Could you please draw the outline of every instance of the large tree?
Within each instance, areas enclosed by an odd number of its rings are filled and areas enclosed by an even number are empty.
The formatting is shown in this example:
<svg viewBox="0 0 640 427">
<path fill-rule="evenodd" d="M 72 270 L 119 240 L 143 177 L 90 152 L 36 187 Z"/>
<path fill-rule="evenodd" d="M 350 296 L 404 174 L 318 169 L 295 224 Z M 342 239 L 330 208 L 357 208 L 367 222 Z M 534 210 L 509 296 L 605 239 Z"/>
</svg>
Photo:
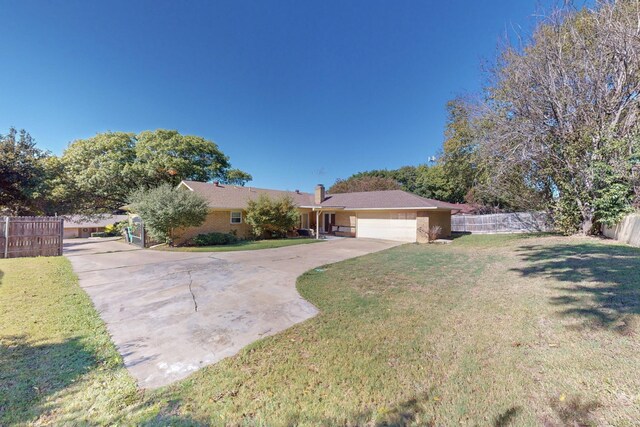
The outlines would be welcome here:
<svg viewBox="0 0 640 427">
<path fill-rule="evenodd" d="M 478 142 L 474 127 L 473 108 L 469 101 L 459 97 L 448 102 L 446 106 L 448 117 L 445 130 L 445 137 L 442 154 L 438 162 L 442 165 L 443 183 L 450 191 L 447 199 L 451 202 L 464 202 L 466 197 L 477 181 L 478 170 L 477 147 Z"/>
<path fill-rule="evenodd" d="M 558 211 L 567 218 L 576 218 L 581 231 L 587 234 L 593 232 L 595 222 L 613 221 L 612 212 L 623 213 L 630 204 L 632 159 L 639 153 L 640 63 L 640 1 L 599 2 L 595 8 L 577 11 L 565 9 L 555 11 L 537 26 L 531 38 L 519 46 L 509 46 L 504 49 L 493 74 L 492 83 L 488 89 L 487 111 L 484 117 L 487 121 L 483 143 L 483 156 L 493 160 L 491 173 L 496 183 L 513 178 L 514 169 L 521 186 L 555 200 Z"/>
<path fill-rule="evenodd" d="M 174 130 L 161 130 L 140 132 L 136 137 L 137 142 L 135 146 L 136 159 L 146 179 L 152 182 L 160 180 L 170 182 L 177 185 L 182 179 L 202 181 L 225 180 L 230 166 L 229 158 L 219 148 L 214 142 L 198 136 L 182 135 Z"/>
<path fill-rule="evenodd" d="M 360 172 L 355 174 L 344 180 L 339 179 L 328 191 L 331 193 L 388 190 L 400 189 L 425 197 L 446 201 L 456 202 L 456 188 L 446 173 L 442 164 L 435 164 L 430 166 L 426 164 L 421 164 L 417 166 L 404 166 L 398 169 L 390 170 L 385 169 Z"/>
<path fill-rule="evenodd" d="M 243 186 L 254 178 L 248 173 L 238 169 L 229 169 L 226 174 L 222 182 L 226 184 L 231 185 Z"/>
<path fill-rule="evenodd" d="M 66 208 L 79 212 L 90 213 L 115 210 L 126 204 L 128 197 L 132 191 L 139 188 L 146 189 L 153 188 L 163 183 L 176 185 L 182 180 L 212 181 L 217 180 L 242 185 L 251 179 L 251 175 L 236 169 L 230 169 L 229 159 L 214 142 L 198 136 L 183 135 L 173 130 L 142 131 L 139 135 L 122 132 L 106 132 L 87 139 L 77 140 L 70 144 L 61 158 L 63 175 L 59 180 L 55 193 L 59 201 L 72 200 L 76 203 Z"/>
<path fill-rule="evenodd" d="M 339 179 L 330 187 L 328 191 L 330 194 L 377 191 L 388 190 L 396 190 L 401 189 L 401 185 L 393 179 L 388 177 L 372 176 L 353 176 L 347 179 Z"/>
<path fill-rule="evenodd" d="M 134 133 L 116 132 L 106 132 L 87 139 L 73 141 L 64 152 L 61 158 L 62 175 L 59 180 L 56 193 L 61 203 L 77 213 L 90 213 L 110 211 L 125 205 L 129 194 L 138 187 L 147 187 L 147 181 L 144 171 L 144 166 L 137 161 L 136 140 Z M 166 181 L 161 179 L 158 184 Z"/>
<path fill-rule="evenodd" d="M 42 213 L 44 202 L 44 192 L 47 175 L 46 161 L 49 156 L 47 152 L 37 148 L 35 142 L 29 133 L 24 130 L 18 131 L 11 127 L 6 135 L 0 135 L 0 214 L 17 215 L 33 215 Z"/>
</svg>

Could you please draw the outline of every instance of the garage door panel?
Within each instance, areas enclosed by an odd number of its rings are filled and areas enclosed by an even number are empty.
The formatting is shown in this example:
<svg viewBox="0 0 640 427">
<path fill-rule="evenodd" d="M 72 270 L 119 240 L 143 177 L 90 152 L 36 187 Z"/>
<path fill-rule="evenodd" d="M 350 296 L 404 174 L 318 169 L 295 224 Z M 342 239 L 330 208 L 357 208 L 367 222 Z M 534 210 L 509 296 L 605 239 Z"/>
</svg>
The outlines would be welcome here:
<svg viewBox="0 0 640 427">
<path fill-rule="evenodd" d="M 357 237 L 382 239 L 399 241 L 416 242 L 416 223 L 415 214 L 375 212 L 358 215 L 357 226 Z"/>
</svg>

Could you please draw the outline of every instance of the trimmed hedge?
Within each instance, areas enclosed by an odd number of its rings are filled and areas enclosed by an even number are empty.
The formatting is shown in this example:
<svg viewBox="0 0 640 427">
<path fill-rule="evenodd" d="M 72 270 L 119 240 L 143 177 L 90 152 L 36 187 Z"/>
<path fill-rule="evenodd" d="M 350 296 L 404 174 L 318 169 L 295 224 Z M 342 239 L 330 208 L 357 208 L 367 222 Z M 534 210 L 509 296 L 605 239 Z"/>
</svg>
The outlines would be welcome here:
<svg viewBox="0 0 640 427">
<path fill-rule="evenodd" d="M 92 232 L 91 235 L 91 237 L 108 237 L 107 233 L 105 232 Z"/>
<path fill-rule="evenodd" d="M 225 245 L 230 244 L 237 243 L 239 239 L 233 234 L 228 233 L 212 232 L 213 233 L 200 234 L 193 239 L 194 246 L 212 246 Z"/>
</svg>

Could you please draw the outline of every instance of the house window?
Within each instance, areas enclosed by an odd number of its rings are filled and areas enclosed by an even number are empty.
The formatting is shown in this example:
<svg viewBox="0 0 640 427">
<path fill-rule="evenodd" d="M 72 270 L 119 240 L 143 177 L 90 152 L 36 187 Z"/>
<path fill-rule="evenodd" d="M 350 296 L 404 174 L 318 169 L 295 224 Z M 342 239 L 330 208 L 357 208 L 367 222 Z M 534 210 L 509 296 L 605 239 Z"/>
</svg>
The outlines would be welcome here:
<svg viewBox="0 0 640 427">
<path fill-rule="evenodd" d="M 235 212 L 231 212 L 231 215 L 230 220 L 231 224 L 238 224 L 242 223 L 242 212 L 240 211 L 233 211 Z"/>
<path fill-rule="evenodd" d="M 302 213 L 300 217 L 301 222 L 301 226 L 300 228 L 304 229 L 308 229 L 309 227 L 309 214 L 307 213 Z"/>
</svg>

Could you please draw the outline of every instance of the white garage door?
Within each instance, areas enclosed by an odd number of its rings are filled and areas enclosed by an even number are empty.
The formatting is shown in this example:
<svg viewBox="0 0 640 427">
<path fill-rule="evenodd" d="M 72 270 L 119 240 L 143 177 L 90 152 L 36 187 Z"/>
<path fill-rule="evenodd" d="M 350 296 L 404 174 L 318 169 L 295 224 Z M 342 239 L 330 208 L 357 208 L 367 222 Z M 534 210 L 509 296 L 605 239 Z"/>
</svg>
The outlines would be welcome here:
<svg viewBox="0 0 640 427">
<path fill-rule="evenodd" d="M 358 213 L 357 220 L 357 237 L 375 238 L 398 241 L 412 242 L 416 242 L 416 213 L 365 212 Z"/>
</svg>

